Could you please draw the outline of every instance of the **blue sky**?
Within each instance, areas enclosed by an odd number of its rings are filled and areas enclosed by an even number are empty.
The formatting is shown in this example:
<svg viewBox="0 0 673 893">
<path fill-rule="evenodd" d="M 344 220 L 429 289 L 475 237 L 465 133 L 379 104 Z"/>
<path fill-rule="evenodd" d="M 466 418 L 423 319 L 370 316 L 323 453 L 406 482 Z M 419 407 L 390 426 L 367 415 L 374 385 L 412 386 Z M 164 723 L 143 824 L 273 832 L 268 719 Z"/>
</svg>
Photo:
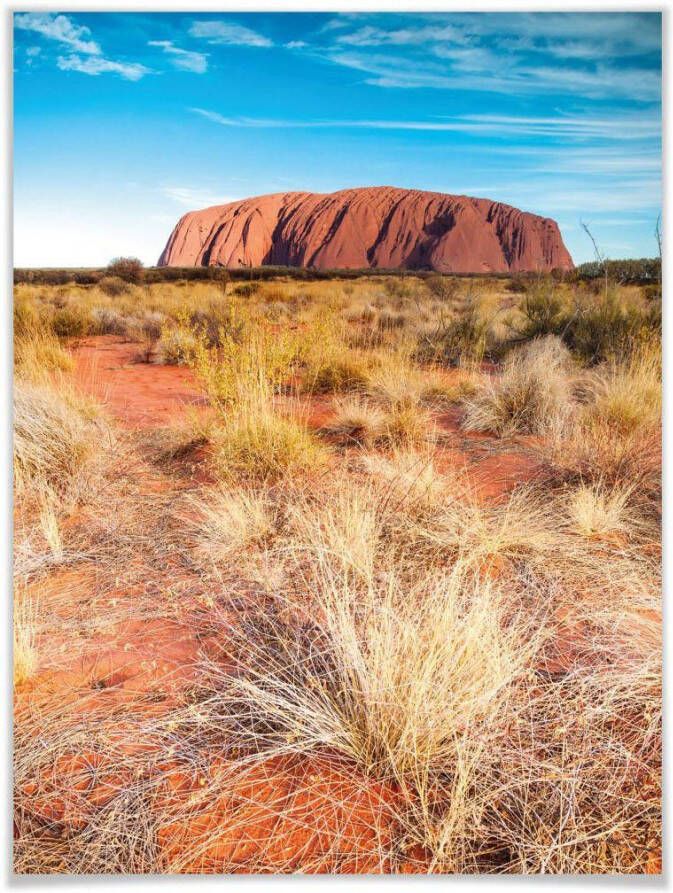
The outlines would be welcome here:
<svg viewBox="0 0 673 893">
<path fill-rule="evenodd" d="M 576 263 L 590 258 L 593 250 L 579 223 L 587 222 L 608 257 L 652 256 L 656 250 L 654 231 L 661 200 L 661 19 L 658 13 L 305 14 L 29 13 L 14 15 L 14 248 L 16 265 L 99 265 L 120 254 L 134 254 L 154 264 L 175 222 L 184 211 L 257 194 L 290 190 L 328 191 L 362 185 L 390 185 L 486 197 L 556 218 Z"/>
</svg>

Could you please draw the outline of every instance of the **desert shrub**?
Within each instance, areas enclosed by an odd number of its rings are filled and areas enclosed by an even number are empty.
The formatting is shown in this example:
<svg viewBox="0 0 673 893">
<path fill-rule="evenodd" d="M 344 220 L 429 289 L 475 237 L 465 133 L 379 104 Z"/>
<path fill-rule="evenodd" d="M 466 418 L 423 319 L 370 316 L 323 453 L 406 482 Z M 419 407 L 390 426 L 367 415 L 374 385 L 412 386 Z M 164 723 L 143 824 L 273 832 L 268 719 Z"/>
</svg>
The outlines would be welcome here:
<svg viewBox="0 0 673 893">
<path fill-rule="evenodd" d="M 257 281 L 250 282 L 247 282 L 237 285 L 234 293 L 244 299 L 248 299 L 256 295 L 261 287 L 261 283 Z"/>
<path fill-rule="evenodd" d="M 259 294 L 265 303 L 270 304 L 276 303 L 283 304 L 293 301 L 294 297 L 294 291 L 281 283 L 266 285 Z"/>
<path fill-rule="evenodd" d="M 191 311 L 187 319 L 180 317 L 183 324 L 188 324 L 205 342 L 208 347 L 220 347 L 224 344 L 232 341 L 241 342 L 250 327 L 250 316 L 246 309 L 234 302 L 228 301 L 211 301 L 206 308 Z"/>
<path fill-rule="evenodd" d="M 151 362 L 162 333 L 162 329 L 165 319 L 164 314 L 157 311 L 146 311 L 143 315 L 135 321 L 134 328 L 142 346 L 142 356 L 145 362 Z"/>
<path fill-rule="evenodd" d="M 660 336 L 661 326 L 661 315 L 656 305 L 644 311 L 634 305 L 622 304 L 614 291 L 599 300 L 578 306 L 566 325 L 563 338 L 568 347 L 586 362 L 592 364 L 621 358 L 636 347 Z"/>
<path fill-rule="evenodd" d="M 460 286 L 459 281 L 455 278 L 437 274 L 429 276 L 425 280 L 425 285 L 433 296 L 443 301 L 447 302 L 456 298 L 460 291 Z"/>
<path fill-rule="evenodd" d="M 261 381 L 273 394 L 279 392 L 298 359 L 300 346 L 295 334 L 289 330 L 277 334 L 264 326 L 249 331 L 240 342 L 232 337 L 223 337 L 221 346 L 217 348 L 209 347 L 203 336 L 197 337 L 193 365 L 197 374 L 204 384 L 212 402 L 222 410 L 244 398 L 249 385 L 256 389 Z"/>
<path fill-rule="evenodd" d="M 562 336 L 569 319 L 567 308 L 564 301 L 555 289 L 553 282 L 549 279 L 537 279 L 524 287 L 525 297 L 520 308 L 524 323 L 516 327 L 516 334 L 520 340 L 530 340 L 548 335 Z"/>
<path fill-rule="evenodd" d="M 107 334 L 125 336 L 129 333 L 131 326 L 128 319 L 116 310 L 111 308 L 103 307 L 105 308 L 94 308 L 91 312 L 91 325 L 93 333 L 102 335 Z"/>
<path fill-rule="evenodd" d="M 117 275 L 103 277 L 98 283 L 99 289 L 106 295 L 110 297 L 116 297 L 130 292 L 129 282 Z"/>
<path fill-rule="evenodd" d="M 558 338 L 547 337 L 533 341 L 528 345 L 510 354 L 500 375 L 489 379 L 476 393 L 464 400 L 465 414 L 462 425 L 468 430 L 484 430 L 500 435 L 517 433 L 540 434 L 568 414 L 570 408 L 571 392 L 568 374 L 570 361 L 568 352 Z"/>
<path fill-rule="evenodd" d="M 194 365 L 199 343 L 197 336 L 189 325 L 179 324 L 175 326 L 162 326 L 161 337 L 158 347 L 159 356 L 162 363 L 169 365 Z"/>
<path fill-rule="evenodd" d="M 413 298 L 416 289 L 414 281 L 410 278 L 400 276 L 398 277 L 386 277 L 383 281 L 383 285 L 388 296 L 398 301 L 402 301 Z"/>
<path fill-rule="evenodd" d="M 83 307 L 67 306 L 55 311 L 51 320 L 52 331 L 60 338 L 75 337 L 82 337 L 88 333 L 90 326 L 90 319 Z"/>
<path fill-rule="evenodd" d="M 422 335 L 417 351 L 417 357 L 421 360 L 432 360 L 452 366 L 456 366 L 466 361 L 476 363 L 482 360 L 486 351 L 489 332 L 489 321 L 483 318 L 474 299 L 468 299 L 466 307 L 449 320 L 441 320 L 433 332 Z"/>
<path fill-rule="evenodd" d="M 515 276 L 505 284 L 506 291 L 516 294 L 525 294 L 528 289 L 528 285 L 525 279 L 520 276 Z"/>
<path fill-rule="evenodd" d="M 143 279 L 144 271 L 144 267 L 142 263 L 138 258 L 130 257 L 118 257 L 111 260 L 106 269 L 106 276 L 119 278 L 128 283 L 138 283 Z"/>
<path fill-rule="evenodd" d="M 515 340 L 528 340 L 546 335 L 556 335 L 584 362 L 591 365 L 620 358 L 636 347 L 658 338 L 661 331 L 661 313 L 656 304 L 645 310 L 633 304 L 621 301 L 617 290 L 613 287 L 594 298 L 578 295 L 573 306 L 569 306 L 556 291 L 552 282 L 545 280 L 536 284 L 528 293 L 521 307 L 522 320 L 512 324 Z"/>
</svg>

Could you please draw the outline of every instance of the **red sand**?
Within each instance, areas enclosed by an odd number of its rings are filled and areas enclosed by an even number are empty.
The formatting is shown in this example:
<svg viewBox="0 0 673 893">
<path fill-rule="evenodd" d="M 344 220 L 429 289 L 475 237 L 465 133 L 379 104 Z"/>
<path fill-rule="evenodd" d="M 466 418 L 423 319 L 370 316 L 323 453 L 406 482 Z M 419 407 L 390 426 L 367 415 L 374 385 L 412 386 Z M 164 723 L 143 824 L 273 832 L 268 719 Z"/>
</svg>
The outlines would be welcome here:
<svg viewBox="0 0 673 893">
<path fill-rule="evenodd" d="M 97 399 L 123 426 L 134 429 L 145 429 L 172 425 L 190 409 L 198 411 L 208 404 L 189 369 L 143 362 L 140 356 L 140 346 L 115 336 L 106 335 L 85 338 L 72 348 L 76 363 L 75 377 L 80 386 Z"/>
</svg>

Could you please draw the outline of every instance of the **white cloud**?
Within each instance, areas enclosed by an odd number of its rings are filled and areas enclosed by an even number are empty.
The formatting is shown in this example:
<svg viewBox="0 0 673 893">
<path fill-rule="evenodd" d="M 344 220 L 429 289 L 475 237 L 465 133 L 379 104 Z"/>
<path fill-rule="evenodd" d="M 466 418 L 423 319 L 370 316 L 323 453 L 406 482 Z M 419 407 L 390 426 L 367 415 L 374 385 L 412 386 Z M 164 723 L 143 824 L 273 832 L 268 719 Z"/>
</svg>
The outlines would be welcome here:
<svg viewBox="0 0 673 893">
<path fill-rule="evenodd" d="M 326 126 L 319 123 L 313 122 L 305 122 L 277 119 L 264 119 L 241 117 L 230 117 L 224 116 L 217 112 L 196 107 L 193 107 L 188 110 L 213 122 L 224 126 L 248 128 L 308 127 L 315 126 Z"/>
<path fill-rule="evenodd" d="M 67 57 L 58 57 L 57 62 L 58 68 L 65 71 L 74 71 L 93 76 L 97 76 L 103 73 L 112 73 L 117 74 L 123 78 L 132 81 L 137 81 L 147 74 L 151 73 L 151 69 L 139 63 L 127 63 L 111 60 L 98 56 L 81 57 L 81 56 L 72 55 Z"/>
<path fill-rule="evenodd" d="M 644 17 L 632 14 L 574 13 L 437 14 L 427 13 L 418 16 L 424 23 L 409 27 L 405 25 L 404 15 L 387 15 L 384 21 L 380 15 L 359 14 L 354 17 L 341 16 L 330 21 L 321 31 L 338 30 L 343 32 L 334 37 L 339 44 L 359 47 L 392 45 L 411 47 L 447 43 L 476 45 L 485 40 L 502 49 L 521 49 L 547 53 L 557 47 L 557 55 L 563 55 L 563 47 L 568 48 L 566 57 L 595 59 L 604 55 L 639 55 L 661 48 L 660 20 L 655 14 Z M 342 33 L 356 23 L 357 29 Z"/>
<path fill-rule="evenodd" d="M 362 47 L 388 45 L 421 45 L 429 42 L 444 41 L 451 41 L 464 44 L 466 37 L 461 30 L 451 25 L 446 24 L 437 26 L 431 25 L 415 28 L 386 29 L 373 26 L 365 26 L 351 33 L 338 35 L 336 39 L 338 43 Z"/>
<path fill-rule="evenodd" d="M 234 45 L 256 47 L 270 47 L 274 44 L 270 39 L 246 27 L 236 23 L 219 20 L 193 21 L 188 33 L 193 37 L 204 39 L 210 44 Z"/>
<path fill-rule="evenodd" d="M 33 46 L 26 48 L 26 56 L 33 58 L 37 56 L 41 53 L 41 48 L 38 46 Z"/>
<path fill-rule="evenodd" d="M 101 51 L 100 46 L 94 41 L 84 39 L 91 34 L 90 29 L 85 26 L 77 25 L 67 16 L 46 13 L 23 13 L 14 15 L 14 27 L 20 29 L 38 33 L 47 38 L 58 42 L 69 47 L 74 52 L 89 55 L 99 55 Z"/>
<path fill-rule="evenodd" d="M 285 48 L 290 49 L 294 49 L 303 48 L 308 45 L 305 41 L 299 40 L 294 40 L 296 41 L 291 41 L 284 44 Z"/>
<path fill-rule="evenodd" d="M 215 111 L 193 107 L 190 111 L 222 126 L 248 128 L 358 128 L 365 129 L 460 132 L 475 134 L 526 137 L 526 136 L 571 139 L 582 141 L 598 139 L 617 141 L 650 140 L 658 138 L 660 134 L 660 120 L 656 116 L 640 114 L 593 116 L 566 116 L 550 117 L 491 115 L 469 115 L 427 120 L 339 119 L 312 120 L 272 119 L 241 117 L 227 117 Z M 523 151 L 518 146 L 516 152 Z"/>
<path fill-rule="evenodd" d="M 174 67 L 183 70 L 201 74 L 207 72 L 208 64 L 207 54 L 182 49 L 173 45 L 172 41 L 163 40 L 165 41 L 149 41 L 147 45 L 162 48 L 164 52 L 171 57 L 171 61 Z"/>
<path fill-rule="evenodd" d="M 566 93 L 593 98 L 623 96 L 635 100 L 658 100 L 661 90 L 660 75 L 651 63 L 640 65 L 635 57 L 649 55 L 652 61 L 661 47 L 660 15 L 610 14 L 425 14 L 417 15 L 408 26 L 410 18 L 401 14 L 373 15 L 362 14 L 354 19 L 337 18 L 328 23 L 331 45 L 318 48 L 315 54 L 335 63 L 366 73 L 369 85 L 390 88 L 427 88 L 522 94 Z M 633 60 L 624 65 L 622 60 L 629 57 Z"/>
<path fill-rule="evenodd" d="M 426 57 L 422 59 L 356 52 L 329 51 L 327 58 L 333 63 L 360 71 L 370 76 L 365 81 L 370 85 L 392 88 L 430 88 L 505 93 L 562 93 L 595 98 L 622 96 L 636 100 L 655 101 L 660 97 L 661 77 L 659 71 L 601 65 L 591 69 L 581 69 L 576 67 L 523 65 L 515 60 L 507 60 L 507 65 L 494 64 L 492 54 L 487 51 L 479 53 L 456 49 L 440 49 L 434 53 L 435 59 L 440 54 L 448 60 L 454 58 L 458 64 L 442 65 Z"/>
<path fill-rule="evenodd" d="M 189 208 L 201 208 L 216 205 L 226 204 L 236 199 L 212 193 L 205 190 L 191 187 L 169 186 L 160 187 L 160 192 L 165 196 L 179 204 Z"/>
</svg>

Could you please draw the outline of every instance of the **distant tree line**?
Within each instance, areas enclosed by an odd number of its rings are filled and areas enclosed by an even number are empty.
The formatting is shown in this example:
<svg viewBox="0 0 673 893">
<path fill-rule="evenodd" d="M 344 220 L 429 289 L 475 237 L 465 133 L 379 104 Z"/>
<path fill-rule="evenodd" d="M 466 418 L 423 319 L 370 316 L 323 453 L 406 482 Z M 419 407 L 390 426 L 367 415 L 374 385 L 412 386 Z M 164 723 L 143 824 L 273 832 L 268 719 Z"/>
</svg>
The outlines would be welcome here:
<svg viewBox="0 0 673 893">
<path fill-rule="evenodd" d="M 217 266 L 178 267 L 146 267 L 136 258 L 116 258 L 105 268 L 14 268 L 14 284 L 32 283 L 38 285 L 97 285 L 103 280 L 113 280 L 134 284 L 148 284 L 181 281 L 209 281 L 219 283 L 225 289 L 227 281 L 266 280 L 282 277 L 300 281 L 330 280 L 335 278 L 356 279 L 364 275 L 369 276 L 437 278 L 441 275 L 431 270 L 406 270 L 377 268 L 320 270 L 313 268 L 274 266 L 228 268 Z M 573 271 L 553 270 L 550 275 L 554 280 L 577 281 L 605 277 L 606 271 L 610 279 L 617 282 L 646 284 L 659 282 L 661 277 L 661 258 L 643 258 L 587 262 L 580 265 Z M 513 274 L 476 274 L 449 274 L 459 278 L 490 278 L 511 279 Z M 516 274 L 517 281 L 539 278 L 540 273 Z"/>
<path fill-rule="evenodd" d="M 640 259 L 624 259 L 620 260 L 592 261 L 579 265 L 575 270 L 575 276 L 580 280 L 604 277 L 607 269 L 607 275 L 610 280 L 626 284 L 645 284 L 659 282 L 661 275 L 661 258 L 642 258 Z"/>
</svg>

